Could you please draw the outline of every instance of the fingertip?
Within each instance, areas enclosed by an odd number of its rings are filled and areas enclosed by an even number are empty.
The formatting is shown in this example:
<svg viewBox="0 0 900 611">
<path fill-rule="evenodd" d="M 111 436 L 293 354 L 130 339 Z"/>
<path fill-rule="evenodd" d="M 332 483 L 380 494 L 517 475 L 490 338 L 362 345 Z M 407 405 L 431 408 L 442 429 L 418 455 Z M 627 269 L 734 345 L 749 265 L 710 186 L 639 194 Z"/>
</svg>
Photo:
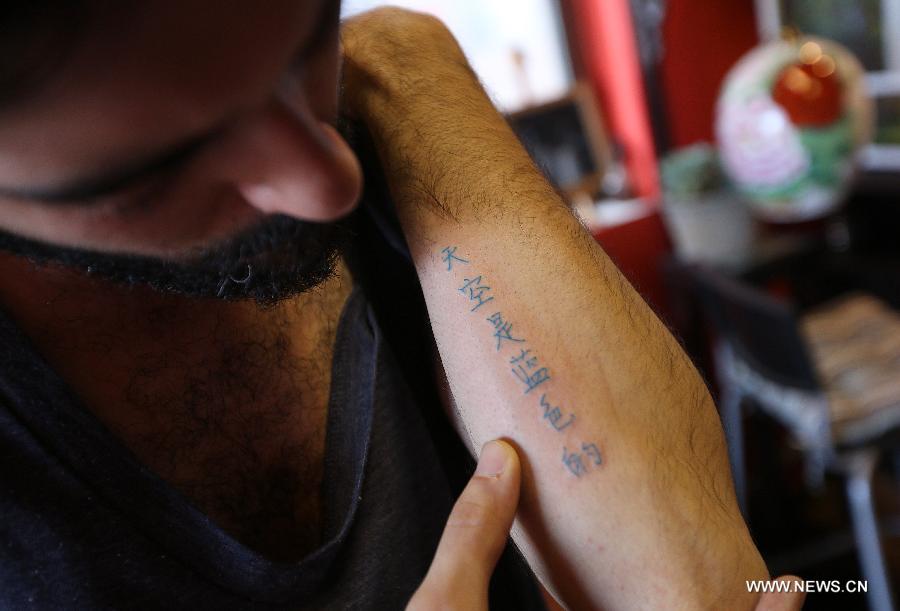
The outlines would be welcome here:
<svg viewBox="0 0 900 611">
<path fill-rule="evenodd" d="M 502 440 L 498 439 L 486 443 L 482 448 L 475 474 L 476 476 L 485 477 L 499 477 L 505 474 L 511 473 L 518 465 L 518 457 L 516 452 L 510 444 Z"/>
</svg>

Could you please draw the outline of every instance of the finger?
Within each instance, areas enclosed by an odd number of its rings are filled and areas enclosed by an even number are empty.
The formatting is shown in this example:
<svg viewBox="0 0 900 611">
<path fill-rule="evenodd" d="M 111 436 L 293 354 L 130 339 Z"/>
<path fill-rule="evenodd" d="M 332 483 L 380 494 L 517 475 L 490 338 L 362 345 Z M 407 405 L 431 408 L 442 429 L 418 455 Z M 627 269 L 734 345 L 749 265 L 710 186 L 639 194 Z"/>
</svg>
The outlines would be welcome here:
<svg viewBox="0 0 900 611">
<path fill-rule="evenodd" d="M 425 579 L 410 604 L 409 608 L 425 608 L 452 602 L 460 608 L 475 608 L 486 604 L 488 585 L 495 566 L 505 546 L 518 504 L 520 481 L 520 464 L 515 450 L 507 442 L 493 441 L 484 446 L 475 474 L 461 494 L 450 515 L 432 564 Z"/>
<path fill-rule="evenodd" d="M 802 607 L 805 597 L 805 592 L 801 591 L 792 591 L 796 588 L 791 588 L 791 591 L 785 592 L 770 592 L 764 593 L 757 604 L 755 611 L 799 611 Z M 782 582 L 792 582 L 801 581 L 800 577 L 792 576 L 781 576 L 776 581 Z"/>
</svg>

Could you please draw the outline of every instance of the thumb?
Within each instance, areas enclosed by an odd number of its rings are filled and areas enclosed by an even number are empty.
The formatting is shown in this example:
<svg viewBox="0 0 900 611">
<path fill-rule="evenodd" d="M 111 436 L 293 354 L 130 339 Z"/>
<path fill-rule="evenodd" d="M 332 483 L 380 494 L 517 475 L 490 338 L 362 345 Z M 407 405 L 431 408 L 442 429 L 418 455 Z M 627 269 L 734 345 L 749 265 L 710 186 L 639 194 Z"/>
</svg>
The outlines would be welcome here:
<svg viewBox="0 0 900 611">
<path fill-rule="evenodd" d="M 510 444 L 502 441 L 492 441 L 484 446 L 475 473 L 457 501 L 449 517 L 434 559 L 424 581 L 411 600 L 407 609 L 429 609 L 446 607 L 472 609 L 487 609 L 488 585 L 495 566 L 505 546 L 518 504 L 520 481 L 520 466 L 518 456 Z"/>
</svg>

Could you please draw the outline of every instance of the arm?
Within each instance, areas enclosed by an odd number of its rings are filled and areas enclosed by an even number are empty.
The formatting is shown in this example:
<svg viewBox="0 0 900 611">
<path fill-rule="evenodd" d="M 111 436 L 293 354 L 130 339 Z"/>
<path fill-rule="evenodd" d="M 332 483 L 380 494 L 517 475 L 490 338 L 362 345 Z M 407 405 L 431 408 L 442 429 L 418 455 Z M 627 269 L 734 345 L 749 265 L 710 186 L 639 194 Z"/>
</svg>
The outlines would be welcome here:
<svg viewBox="0 0 900 611">
<path fill-rule="evenodd" d="M 513 448 L 504 442 L 493 441 L 483 446 L 477 468 L 469 483 L 461 493 L 451 512 L 431 566 L 424 580 L 407 606 L 407 611 L 446 609 L 487 610 L 489 582 L 497 561 L 505 545 L 518 503 L 521 469 L 518 458 Z M 769 592 L 762 595 L 753 611 L 799 611 L 805 599 L 805 593 L 789 591 Z M 800 581 L 794 576 L 783 576 L 776 581 Z M 548 609 L 560 609 L 548 599 Z"/>
<path fill-rule="evenodd" d="M 368 14 L 344 29 L 345 71 L 349 109 L 365 121 L 378 149 L 424 292 L 436 341 L 460 420 L 474 449 L 499 436 L 516 446 L 522 462 L 522 499 L 513 535 L 542 582 L 572 608 L 752 608 L 758 596 L 747 593 L 743 580 L 767 578 L 767 572 L 736 506 L 724 441 L 716 411 L 703 383 L 679 346 L 544 180 L 506 124 L 487 99 L 453 39 L 437 21 L 407 12 L 387 10 Z"/>
</svg>

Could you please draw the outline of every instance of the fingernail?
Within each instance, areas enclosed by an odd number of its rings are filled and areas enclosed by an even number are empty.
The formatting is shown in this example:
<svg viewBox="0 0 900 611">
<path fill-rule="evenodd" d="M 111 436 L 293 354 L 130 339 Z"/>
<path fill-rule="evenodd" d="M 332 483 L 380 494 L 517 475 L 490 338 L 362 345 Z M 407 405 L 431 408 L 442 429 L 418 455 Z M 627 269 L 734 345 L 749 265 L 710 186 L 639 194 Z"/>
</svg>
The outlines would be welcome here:
<svg viewBox="0 0 900 611">
<path fill-rule="evenodd" d="M 509 458 L 509 453 L 502 442 L 492 441 L 483 446 L 482 452 L 474 475 L 485 477 L 497 477 L 501 475 L 506 468 Z"/>
</svg>

